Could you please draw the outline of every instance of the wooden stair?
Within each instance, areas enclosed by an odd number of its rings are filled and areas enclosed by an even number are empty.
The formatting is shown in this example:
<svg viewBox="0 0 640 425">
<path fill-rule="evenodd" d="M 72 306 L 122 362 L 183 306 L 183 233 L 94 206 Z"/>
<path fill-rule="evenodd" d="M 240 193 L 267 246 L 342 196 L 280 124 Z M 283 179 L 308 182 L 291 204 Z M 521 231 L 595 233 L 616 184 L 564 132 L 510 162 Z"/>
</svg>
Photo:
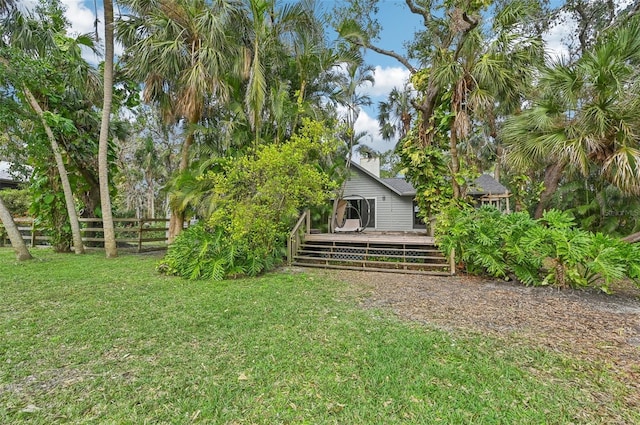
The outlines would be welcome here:
<svg viewBox="0 0 640 425">
<path fill-rule="evenodd" d="M 451 263 L 434 244 L 432 238 L 422 237 L 399 237 L 379 235 L 375 237 L 355 234 L 342 236 L 309 234 L 305 237 L 297 251 L 293 256 L 293 265 L 308 267 L 403 273 L 412 274 L 451 275 L 456 272 L 452 268 Z"/>
</svg>

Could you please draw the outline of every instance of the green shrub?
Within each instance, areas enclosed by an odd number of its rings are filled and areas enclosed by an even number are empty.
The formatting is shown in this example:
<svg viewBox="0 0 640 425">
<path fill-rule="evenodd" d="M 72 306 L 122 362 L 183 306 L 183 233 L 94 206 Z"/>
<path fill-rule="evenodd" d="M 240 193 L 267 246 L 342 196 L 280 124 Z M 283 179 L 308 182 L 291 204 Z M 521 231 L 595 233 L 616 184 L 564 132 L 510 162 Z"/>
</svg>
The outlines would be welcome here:
<svg viewBox="0 0 640 425">
<path fill-rule="evenodd" d="M 577 287 L 597 287 L 608 293 L 610 283 L 632 277 L 637 283 L 640 276 L 640 248 L 609 236 L 576 228 L 573 217 L 568 213 L 555 210 L 548 211 L 540 220 L 534 220 L 526 213 L 503 214 L 491 207 L 483 207 L 477 210 L 451 208 L 443 213 L 438 220 L 436 238 L 442 249 L 449 255 L 454 248 L 457 261 L 461 262 L 469 273 L 482 274 L 502 278 L 514 278 L 528 285 L 549 285 Z"/>
<path fill-rule="evenodd" d="M 205 279 L 220 280 L 230 276 L 247 275 L 254 276 L 265 270 L 272 268 L 278 262 L 278 256 L 276 252 L 267 253 L 267 255 L 259 256 L 247 251 L 246 247 L 241 243 L 234 243 L 234 239 L 227 234 L 223 227 L 209 228 L 204 223 L 199 223 L 183 231 L 169 248 L 167 254 L 158 266 L 158 270 L 165 274 L 180 276 L 190 279 Z"/>
<path fill-rule="evenodd" d="M 281 261 L 285 252 L 286 240 L 302 209 L 327 203 L 333 186 L 328 176 L 318 165 L 328 155 L 335 151 L 336 144 L 324 137 L 325 130 L 320 123 L 306 122 L 300 134 L 294 135 L 287 143 L 260 146 L 256 152 L 234 158 L 219 159 L 200 179 L 213 212 L 204 220 L 204 224 L 182 234 L 169 249 L 166 259 L 161 263 L 159 269 L 164 272 L 192 279 L 201 278 L 221 279 L 227 276 L 242 274 L 253 276 L 270 269 Z"/>
<path fill-rule="evenodd" d="M 29 215 L 29 209 L 31 202 L 31 195 L 27 189 L 4 189 L 2 192 L 2 198 L 5 205 L 11 213 L 13 217 L 25 217 Z"/>
</svg>

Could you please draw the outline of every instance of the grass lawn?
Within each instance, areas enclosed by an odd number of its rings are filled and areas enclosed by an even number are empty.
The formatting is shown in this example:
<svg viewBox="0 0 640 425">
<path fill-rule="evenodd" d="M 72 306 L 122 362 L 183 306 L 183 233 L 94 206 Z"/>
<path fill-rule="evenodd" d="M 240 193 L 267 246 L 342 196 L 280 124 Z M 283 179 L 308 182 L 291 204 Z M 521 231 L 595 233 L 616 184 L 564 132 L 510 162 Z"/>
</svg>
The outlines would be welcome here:
<svg viewBox="0 0 640 425">
<path fill-rule="evenodd" d="M 12 250 L 0 248 L 0 424 L 100 423 L 117 424 L 167 423 L 264 424 L 294 423 L 321 424 L 535 424 L 640 422 L 640 414 L 620 406 L 599 406 L 590 389 L 614 394 L 622 389 L 611 376 L 575 361 L 533 349 L 508 346 L 503 342 L 479 336 L 457 335 L 401 322 L 386 312 L 358 309 L 356 294 L 341 283 L 324 280 L 313 274 L 281 272 L 259 278 L 219 282 L 190 282 L 158 275 L 154 269 L 158 256 L 124 254 L 110 261 L 95 253 L 79 256 L 35 250 L 35 261 L 16 264 Z"/>
</svg>

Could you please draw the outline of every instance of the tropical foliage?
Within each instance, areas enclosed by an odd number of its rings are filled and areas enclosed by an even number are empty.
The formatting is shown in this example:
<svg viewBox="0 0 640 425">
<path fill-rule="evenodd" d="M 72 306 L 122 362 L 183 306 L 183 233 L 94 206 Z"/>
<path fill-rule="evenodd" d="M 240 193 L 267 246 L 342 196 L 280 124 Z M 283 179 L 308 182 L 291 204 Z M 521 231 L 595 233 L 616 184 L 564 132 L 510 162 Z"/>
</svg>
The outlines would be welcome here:
<svg viewBox="0 0 640 425">
<path fill-rule="evenodd" d="M 301 209 L 316 206 L 313 216 L 324 222 L 330 208 L 321 202 L 329 189 L 328 176 L 338 183 L 345 175 L 353 153 L 376 154 L 363 143 L 367 135 L 356 127 L 363 108 L 374 104 L 364 88 L 375 84 L 375 68 L 363 60 L 368 50 L 396 59 L 412 76 L 377 105 L 381 137 L 397 142 L 395 150 L 385 156 L 390 177 L 401 171 L 417 190 L 416 199 L 423 219 L 431 220 L 453 205 L 464 210 L 467 183 L 479 173 L 490 172 L 512 191 L 517 216 L 494 220 L 513 220 L 525 226 L 525 211 L 544 221 L 544 234 L 533 234 L 543 221 L 526 230 L 527 246 L 549 261 L 513 269 L 518 254 L 504 251 L 499 234 L 490 251 L 461 252 L 470 270 L 485 269 L 498 276 L 513 274 L 528 284 L 584 285 L 615 280 L 619 274 L 609 268 L 583 265 L 582 257 L 596 260 L 596 254 L 573 251 L 579 258 L 564 255 L 563 245 L 609 246 L 594 239 L 599 234 L 619 236 L 640 231 L 639 117 L 640 5 L 603 1 L 572 1 L 556 7 L 539 0 L 482 1 L 456 0 L 404 0 L 405 12 L 418 16 L 422 23 L 403 52 L 384 49 L 376 13 L 379 0 L 350 0 L 324 12 L 316 2 L 264 0 L 125 0 L 104 2 L 105 35 L 72 33 L 60 0 L 42 0 L 31 6 L 0 0 L 0 125 L 0 156 L 30 171 L 31 214 L 48 230 L 55 249 L 83 251 L 78 217 L 104 216 L 107 256 L 116 254 L 109 223 L 111 216 L 171 216 L 170 241 L 182 231 L 186 219 L 198 219 L 202 224 L 177 242 L 169 258 L 184 258 L 185 273 L 175 261 L 168 268 L 187 277 L 258 273 L 277 261 L 287 227 Z M 568 16 L 575 22 L 575 32 L 568 31 L 567 57 L 550 59 L 544 36 Z M 553 208 L 569 212 L 587 233 L 558 224 Z M 86 60 L 87 52 L 99 56 L 104 42 L 104 62 L 96 65 Z M 225 265 L 216 272 L 207 258 L 218 259 L 225 253 Z M 125 49 L 114 56 L 114 26 L 116 39 Z M 339 38 L 330 41 L 328 27 L 338 30 Z M 202 262 L 209 264 L 194 273 L 193 266 Z M 125 14 L 113 18 L 113 5 Z"/>
<path fill-rule="evenodd" d="M 181 233 L 170 248 L 167 256 L 160 266 L 160 270 L 192 279 L 207 278 L 218 280 L 231 275 L 245 274 L 253 276 L 270 269 L 282 259 L 287 236 L 302 208 L 320 205 L 327 202 L 333 186 L 328 175 L 317 166 L 327 162 L 337 148 L 337 138 L 332 138 L 320 123 L 307 121 L 304 127 L 286 143 L 261 146 L 254 152 L 232 159 L 222 159 L 214 161 L 199 179 L 202 185 L 198 193 L 207 195 L 188 201 L 212 212 L 204 222 Z"/>
<path fill-rule="evenodd" d="M 640 145 L 639 141 L 640 119 L 635 112 L 639 106 L 638 65 L 640 58 L 640 22 L 636 19 L 608 33 L 574 63 L 566 63 L 561 60 L 543 68 L 539 81 L 538 95 L 533 101 L 532 105 L 520 114 L 509 118 L 502 129 L 502 137 L 509 149 L 508 158 L 512 167 L 520 170 L 535 167 L 545 169 L 545 188 L 535 214 L 538 218 L 549 205 L 553 195 L 565 175 L 564 170 L 581 174 L 583 178 L 592 176 L 590 190 L 597 193 L 605 190 L 607 183 L 618 189 L 624 195 L 637 195 L 640 191 Z"/>
<path fill-rule="evenodd" d="M 436 236 L 442 248 L 449 253 L 454 250 L 457 260 L 471 273 L 488 275 L 501 278 L 514 278 L 528 285 L 549 285 L 577 287 L 596 287 L 608 293 L 611 283 L 628 278 L 634 279 L 640 287 L 640 247 L 600 233 L 592 233 L 576 227 L 574 218 L 568 213 L 555 210 L 546 211 L 541 219 L 534 220 L 526 212 L 503 214 L 490 206 L 477 209 L 452 208 L 439 217 Z"/>
</svg>

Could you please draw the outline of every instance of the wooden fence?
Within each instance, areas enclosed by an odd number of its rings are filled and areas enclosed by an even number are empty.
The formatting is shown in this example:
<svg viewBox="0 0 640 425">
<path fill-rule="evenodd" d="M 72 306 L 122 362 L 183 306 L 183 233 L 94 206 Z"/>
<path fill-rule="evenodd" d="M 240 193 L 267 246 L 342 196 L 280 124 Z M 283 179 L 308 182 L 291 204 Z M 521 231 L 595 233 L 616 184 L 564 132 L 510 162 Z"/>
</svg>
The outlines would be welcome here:
<svg viewBox="0 0 640 425">
<path fill-rule="evenodd" d="M 144 218 L 140 219 L 130 218 L 114 218 L 114 223 L 116 239 L 119 248 L 133 249 L 137 252 L 166 249 L 168 242 L 168 227 L 169 219 L 161 218 L 154 219 Z M 34 220 L 29 218 L 15 218 L 15 222 L 27 245 L 32 247 L 49 245 L 50 236 L 46 236 L 46 231 L 36 226 Z M 101 246 L 104 242 L 102 218 L 80 218 L 82 240 L 87 245 Z M 0 241 L 2 245 L 10 243 L 2 228 Z"/>
</svg>

